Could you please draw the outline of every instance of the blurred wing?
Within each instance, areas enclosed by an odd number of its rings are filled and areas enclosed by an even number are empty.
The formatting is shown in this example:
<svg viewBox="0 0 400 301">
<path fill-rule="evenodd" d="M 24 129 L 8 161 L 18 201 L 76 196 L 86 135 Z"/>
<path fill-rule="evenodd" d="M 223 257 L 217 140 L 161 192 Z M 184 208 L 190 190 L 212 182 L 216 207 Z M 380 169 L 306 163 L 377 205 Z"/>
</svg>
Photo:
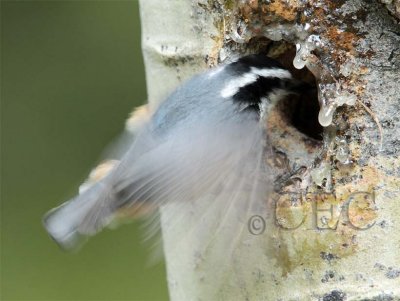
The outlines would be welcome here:
<svg viewBox="0 0 400 301">
<path fill-rule="evenodd" d="M 247 212 L 265 204 L 270 186 L 268 176 L 264 163 L 265 136 L 257 119 L 251 118 L 242 118 L 241 123 L 234 121 L 225 121 L 218 125 L 201 125 L 197 124 L 195 128 L 182 128 L 174 132 L 172 137 L 144 154 L 132 164 L 120 164 L 131 168 L 118 170 L 115 175 L 118 180 L 114 186 L 117 193 L 115 209 L 152 205 L 158 207 L 168 204 L 174 203 L 176 209 L 174 213 L 168 216 L 163 215 L 163 227 L 173 227 L 178 224 L 181 217 L 179 207 L 191 202 L 200 202 L 205 198 L 212 199 L 211 203 L 197 223 L 201 227 L 201 219 L 207 216 L 209 210 L 221 210 L 227 213 L 231 211 L 236 212 L 235 221 L 229 220 L 226 214 L 219 219 L 222 229 L 228 223 L 237 223 L 241 214 L 241 226 Z M 154 227 L 150 227 L 149 235 L 158 231 Z M 188 234 L 193 230 L 185 229 Z"/>
<path fill-rule="evenodd" d="M 217 125 L 198 124 L 192 127 L 175 129 L 169 137 L 157 138 L 146 129 L 137 138 L 132 147 L 122 159 L 119 165 L 102 181 L 69 203 L 69 208 L 76 207 L 68 213 L 76 212 L 72 230 L 80 235 L 92 235 L 110 223 L 116 212 L 124 209 L 146 207 L 158 207 L 171 203 L 182 204 L 199 201 L 206 196 L 215 199 L 215 204 L 225 211 L 234 210 L 246 211 L 255 204 L 265 201 L 268 184 L 263 162 L 263 132 L 258 121 L 254 116 L 242 119 L 240 124 L 236 121 L 224 121 Z M 172 227 L 180 219 L 179 210 L 173 215 L 163 217 L 163 223 Z M 221 225 L 232 222 L 221 219 Z"/>
<path fill-rule="evenodd" d="M 199 188 L 202 193 L 194 197 L 192 202 L 175 202 L 164 204 L 161 208 L 161 222 L 164 252 L 168 263 L 168 270 L 171 280 L 185 287 L 185 282 L 194 280 L 191 275 L 174 271 L 182 265 L 196 269 L 195 277 L 203 277 L 204 286 L 209 290 L 217 290 L 227 284 L 225 275 L 231 275 L 229 285 L 240 286 L 246 281 L 253 281 L 254 275 L 247 276 L 240 268 L 246 265 L 248 259 L 243 256 L 243 252 L 238 256 L 238 250 L 250 249 L 264 240 L 249 231 L 249 222 L 253 216 L 266 217 L 269 206 L 268 201 L 272 180 L 270 174 L 265 165 L 265 153 L 268 149 L 268 142 L 259 127 L 249 120 L 239 126 L 231 125 L 215 134 L 214 139 L 216 148 L 209 148 L 215 153 L 220 155 L 221 160 L 216 160 L 207 173 L 201 173 Z M 209 273 L 214 274 L 210 283 Z M 262 245 L 259 249 L 263 251 L 266 245 Z M 218 295 L 219 291 L 211 294 Z M 221 281 L 220 285 L 214 281 Z"/>
</svg>

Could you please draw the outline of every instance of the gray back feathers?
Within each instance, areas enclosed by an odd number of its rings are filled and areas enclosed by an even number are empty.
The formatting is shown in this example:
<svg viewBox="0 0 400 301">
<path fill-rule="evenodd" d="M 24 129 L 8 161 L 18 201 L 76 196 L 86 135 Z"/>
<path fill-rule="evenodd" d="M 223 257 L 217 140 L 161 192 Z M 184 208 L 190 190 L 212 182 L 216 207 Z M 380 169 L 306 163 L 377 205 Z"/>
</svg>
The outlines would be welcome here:
<svg viewBox="0 0 400 301">
<path fill-rule="evenodd" d="M 233 64 L 215 69 L 195 77 L 179 88 L 161 105 L 137 136 L 135 140 L 120 161 L 106 177 L 70 201 L 48 213 L 44 220 L 45 226 L 52 237 L 64 248 L 71 249 L 79 244 L 80 238 L 94 234 L 109 224 L 117 212 L 134 207 L 147 206 L 157 207 L 172 204 L 177 208 L 173 213 L 163 217 L 163 226 L 174 226 L 180 218 L 179 207 L 186 206 L 188 202 L 201 202 L 203 198 L 212 199 L 212 206 L 203 209 L 206 217 L 208 209 L 226 212 L 226 216 L 215 222 L 227 238 L 233 240 L 238 231 L 242 230 L 247 213 L 254 208 L 262 206 L 266 201 L 271 184 L 264 161 L 264 152 L 267 142 L 263 124 L 259 119 L 259 105 L 261 105 L 261 96 L 266 97 L 275 87 L 264 87 L 265 78 L 290 79 L 290 73 L 274 64 L 273 69 L 264 64 L 249 67 L 240 61 Z M 198 220 L 198 229 L 187 230 L 200 235 L 202 221 Z M 279 81 L 269 81 L 271 85 L 281 85 Z M 249 85 L 254 85 L 249 92 L 245 92 Z M 246 98 L 247 93 L 253 93 L 250 98 Z M 257 105 L 256 110 L 246 110 Z"/>
</svg>

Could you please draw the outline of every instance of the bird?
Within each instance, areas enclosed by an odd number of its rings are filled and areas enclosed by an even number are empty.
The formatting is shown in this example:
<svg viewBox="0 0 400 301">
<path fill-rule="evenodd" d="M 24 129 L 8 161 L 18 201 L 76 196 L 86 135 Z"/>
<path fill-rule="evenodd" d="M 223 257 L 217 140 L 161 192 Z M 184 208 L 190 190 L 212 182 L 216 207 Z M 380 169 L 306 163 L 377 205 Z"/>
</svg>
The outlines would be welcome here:
<svg viewBox="0 0 400 301">
<path fill-rule="evenodd" d="M 198 223 L 200 228 L 208 211 L 217 208 L 221 213 L 221 219 L 217 222 L 217 229 L 229 229 L 231 235 L 235 231 L 234 218 L 224 218 L 225 213 L 234 211 L 239 223 L 243 227 L 245 215 L 256 208 L 264 208 L 271 190 L 273 179 L 265 159 L 266 153 L 270 147 L 266 124 L 266 119 L 271 110 L 279 101 L 294 93 L 300 93 L 302 85 L 280 62 L 263 54 L 254 54 L 241 57 L 227 64 L 223 64 L 197 75 L 185 82 L 166 98 L 144 123 L 140 128 L 120 159 L 101 166 L 103 175 L 89 181 L 82 186 L 78 195 L 60 206 L 49 211 L 43 218 L 44 227 L 52 238 L 65 250 L 73 250 L 89 237 L 94 235 L 112 223 L 117 217 L 119 212 L 126 210 L 138 211 L 148 208 L 161 208 L 169 204 L 175 204 L 176 210 L 163 221 L 163 225 L 174 225 L 181 217 L 179 207 L 191 202 L 202 202 L 205 198 L 211 201 L 212 206 L 204 209 L 204 213 L 199 214 Z"/>
</svg>

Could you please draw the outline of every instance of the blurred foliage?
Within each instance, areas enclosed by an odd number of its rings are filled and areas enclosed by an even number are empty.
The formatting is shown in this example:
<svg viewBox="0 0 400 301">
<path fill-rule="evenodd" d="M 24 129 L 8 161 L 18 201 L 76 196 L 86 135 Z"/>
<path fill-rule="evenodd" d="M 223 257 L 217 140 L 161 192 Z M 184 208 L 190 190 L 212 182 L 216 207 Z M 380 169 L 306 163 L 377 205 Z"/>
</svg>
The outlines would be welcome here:
<svg viewBox="0 0 400 301">
<path fill-rule="evenodd" d="M 140 21 L 137 1 L 1 1 L 1 300 L 167 300 L 167 289 L 163 264 L 148 267 L 148 250 L 142 243 L 142 233 L 139 222 L 120 227 L 116 230 L 107 230 L 91 239 L 78 254 L 64 254 L 47 235 L 41 225 L 41 219 L 44 213 L 75 194 L 80 183 L 97 162 L 104 148 L 123 128 L 124 122 L 132 108 L 144 102 L 146 98 L 144 72 L 140 44 Z"/>
</svg>

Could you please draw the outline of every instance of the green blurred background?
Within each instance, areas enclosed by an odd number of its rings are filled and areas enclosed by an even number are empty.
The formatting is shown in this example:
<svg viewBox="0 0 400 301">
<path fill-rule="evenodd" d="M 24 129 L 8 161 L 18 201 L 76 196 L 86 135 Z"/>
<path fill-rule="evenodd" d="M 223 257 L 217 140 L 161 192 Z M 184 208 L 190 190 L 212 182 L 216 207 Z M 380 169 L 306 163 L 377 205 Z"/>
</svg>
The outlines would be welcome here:
<svg viewBox="0 0 400 301">
<path fill-rule="evenodd" d="M 90 240 L 78 254 L 64 254 L 47 235 L 41 225 L 41 218 L 46 211 L 77 193 L 78 186 L 97 162 L 104 148 L 122 131 L 125 120 L 132 109 L 146 100 L 144 72 L 140 43 L 140 21 L 137 1 L 3 1 L 1 8 L 1 300 L 166 300 L 168 295 L 165 277 L 165 268 L 162 263 L 148 267 L 149 250 L 142 244 L 142 233 L 139 221 L 113 230 L 107 230 Z"/>
</svg>

